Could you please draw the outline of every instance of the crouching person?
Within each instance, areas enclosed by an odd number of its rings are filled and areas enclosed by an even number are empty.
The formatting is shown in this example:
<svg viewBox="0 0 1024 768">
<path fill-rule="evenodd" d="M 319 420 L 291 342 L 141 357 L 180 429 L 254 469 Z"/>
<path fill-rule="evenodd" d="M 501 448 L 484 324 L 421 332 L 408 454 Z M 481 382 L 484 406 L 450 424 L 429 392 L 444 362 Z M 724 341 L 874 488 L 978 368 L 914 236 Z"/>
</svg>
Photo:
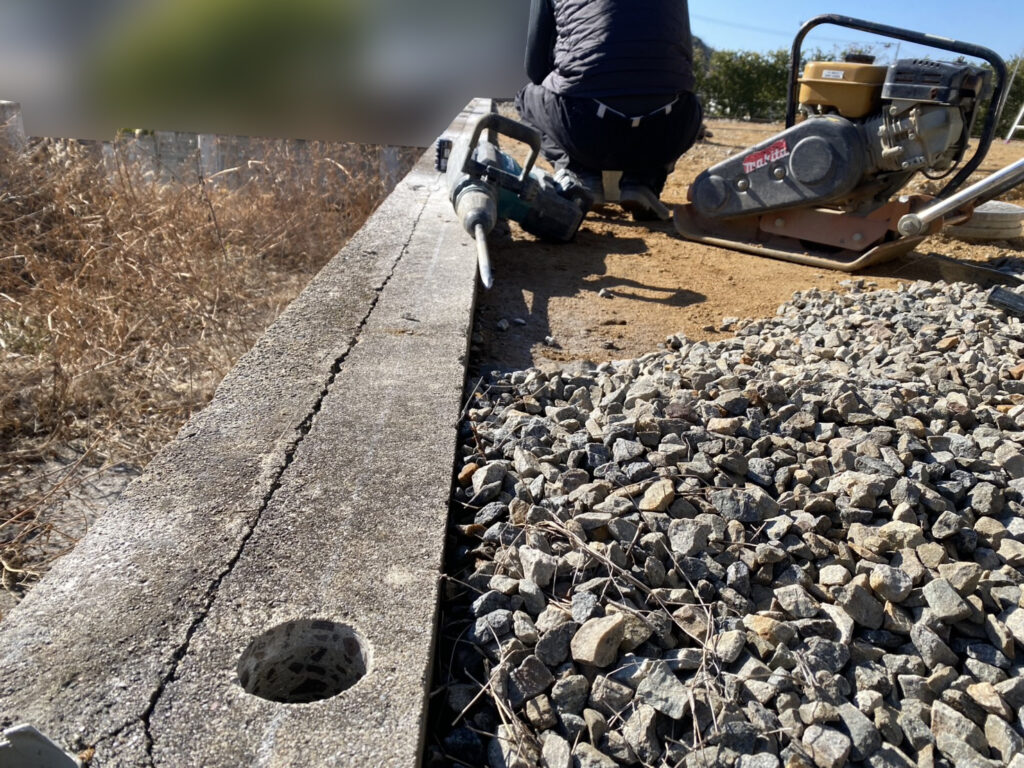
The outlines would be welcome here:
<svg viewBox="0 0 1024 768">
<path fill-rule="evenodd" d="M 621 171 L 620 204 L 638 219 L 669 219 L 669 211 L 659 200 L 667 177 L 679 157 L 695 142 L 702 122 L 702 106 L 693 91 L 692 44 L 686 0 L 531 0 L 526 59 L 527 73 L 531 82 L 517 95 L 516 105 L 523 119 L 543 133 L 542 153 L 558 169 L 566 168 L 578 176 L 596 203 L 605 203 L 601 171 Z"/>
</svg>

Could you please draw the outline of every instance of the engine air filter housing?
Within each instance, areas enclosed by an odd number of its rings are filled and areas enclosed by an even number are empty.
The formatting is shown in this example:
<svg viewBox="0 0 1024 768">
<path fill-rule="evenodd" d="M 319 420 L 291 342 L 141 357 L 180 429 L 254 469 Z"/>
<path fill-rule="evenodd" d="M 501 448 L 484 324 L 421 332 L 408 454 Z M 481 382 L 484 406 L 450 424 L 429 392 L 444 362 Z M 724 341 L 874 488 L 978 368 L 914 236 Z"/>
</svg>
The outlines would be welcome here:
<svg viewBox="0 0 1024 768">
<path fill-rule="evenodd" d="M 829 62 L 815 61 L 807 64 L 801 77 L 798 102 L 803 105 L 821 108 L 825 111 L 837 111 L 840 115 L 849 119 L 859 119 L 878 111 L 881 105 L 881 87 L 886 78 L 887 67 L 855 62 Z"/>
</svg>

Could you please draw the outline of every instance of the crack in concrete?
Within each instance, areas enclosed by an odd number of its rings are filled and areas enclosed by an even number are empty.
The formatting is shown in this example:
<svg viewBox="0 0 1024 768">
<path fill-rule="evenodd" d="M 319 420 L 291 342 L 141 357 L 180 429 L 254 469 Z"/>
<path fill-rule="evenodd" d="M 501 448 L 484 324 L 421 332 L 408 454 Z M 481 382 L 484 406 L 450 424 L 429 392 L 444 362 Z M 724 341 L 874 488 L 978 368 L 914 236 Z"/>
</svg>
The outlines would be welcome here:
<svg viewBox="0 0 1024 768">
<path fill-rule="evenodd" d="M 168 685 L 176 678 L 178 667 L 187 654 L 193 638 L 209 613 L 222 583 L 233 570 L 241 558 L 249 541 L 255 533 L 276 492 L 281 488 L 284 475 L 293 462 L 298 448 L 312 429 L 313 423 L 343 366 L 348 357 L 359 342 L 362 332 L 368 323 L 383 293 L 408 250 L 430 198 L 429 193 L 416 215 L 408 237 L 403 244 L 388 273 L 377 287 L 368 309 L 356 328 L 345 352 L 334 361 L 326 382 L 311 410 L 296 429 L 296 436 L 285 449 L 284 461 L 277 470 L 251 524 L 242 536 L 236 552 L 218 576 L 210 584 L 199 610 L 187 630 L 184 639 L 171 656 L 169 668 L 155 689 L 146 708 L 138 719 L 143 725 L 146 755 L 151 768 L 156 766 L 153 753 L 154 739 L 151 730 L 151 718 Z M 108 738 L 113 739 L 133 724 L 134 720 L 122 726 Z"/>
</svg>

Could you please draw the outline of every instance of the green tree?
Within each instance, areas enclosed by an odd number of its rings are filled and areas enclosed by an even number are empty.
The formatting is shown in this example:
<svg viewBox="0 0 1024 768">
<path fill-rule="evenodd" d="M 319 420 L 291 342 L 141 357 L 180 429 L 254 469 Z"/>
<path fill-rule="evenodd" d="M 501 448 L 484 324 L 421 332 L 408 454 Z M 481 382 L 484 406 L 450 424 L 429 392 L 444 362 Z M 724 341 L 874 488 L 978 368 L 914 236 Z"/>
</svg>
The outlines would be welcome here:
<svg viewBox="0 0 1024 768">
<path fill-rule="evenodd" d="M 694 57 L 697 88 L 709 116 L 726 117 L 738 119 L 761 119 L 780 120 L 785 116 L 790 52 L 784 48 L 764 53 L 741 51 L 714 51 L 702 45 L 695 45 Z M 849 45 L 828 50 L 816 49 L 803 51 L 801 68 L 809 61 L 843 61 L 848 54 L 877 55 L 876 46 Z"/>
<path fill-rule="evenodd" d="M 1019 64 L 1016 76 L 1013 81 L 998 125 L 997 132 L 999 138 L 1005 138 L 1013 122 L 1024 105 L 1024 56 L 1019 56 L 1007 62 L 1008 71 L 1012 74 Z M 1018 138 L 1024 134 L 1016 133 Z"/>
<path fill-rule="evenodd" d="M 787 50 L 780 49 L 765 53 L 742 51 L 717 51 L 696 50 L 695 55 L 697 90 L 709 115 L 739 119 L 782 119 L 785 114 L 789 56 Z"/>
<path fill-rule="evenodd" d="M 1012 124 L 1024 103 L 1024 63 L 1021 63 L 1019 70 L 1010 85 L 1010 89 L 1005 99 L 1003 109 L 997 125 L 994 140 L 1001 140 L 1006 137 Z M 972 131 L 972 136 L 977 137 L 981 135 L 991 100 L 986 98 L 981 104 Z M 1006 62 L 1008 77 L 1012 77 L 1018 62 L 1024 58 L 1019 56 Z M 991 72 L 991 68 L 986 62 L 983 67 Z M 1017 133 L 1015 137 L 1020 138 L 1021 134 Z"/>
</svg>

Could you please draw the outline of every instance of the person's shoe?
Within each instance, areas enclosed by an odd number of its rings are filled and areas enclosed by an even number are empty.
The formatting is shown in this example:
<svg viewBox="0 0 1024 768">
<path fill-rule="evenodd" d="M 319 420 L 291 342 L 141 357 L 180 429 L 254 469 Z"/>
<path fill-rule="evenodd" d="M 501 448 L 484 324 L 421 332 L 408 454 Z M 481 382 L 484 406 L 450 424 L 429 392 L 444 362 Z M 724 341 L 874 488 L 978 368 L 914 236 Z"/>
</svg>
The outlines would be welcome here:
<svg viewBox="0 0 1024 768">
<path fill-rule="evenodd" d="M 657 220 L 666 221 L 671 218 L 671 212 L 659 199 L 657 195 L 647 186 L 636 184 L 628 184 L 620 186 L 620 205 L 633 216 L 634 220 L 641 221 L 652 221 Z"/>
</svg>

